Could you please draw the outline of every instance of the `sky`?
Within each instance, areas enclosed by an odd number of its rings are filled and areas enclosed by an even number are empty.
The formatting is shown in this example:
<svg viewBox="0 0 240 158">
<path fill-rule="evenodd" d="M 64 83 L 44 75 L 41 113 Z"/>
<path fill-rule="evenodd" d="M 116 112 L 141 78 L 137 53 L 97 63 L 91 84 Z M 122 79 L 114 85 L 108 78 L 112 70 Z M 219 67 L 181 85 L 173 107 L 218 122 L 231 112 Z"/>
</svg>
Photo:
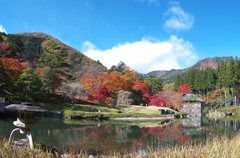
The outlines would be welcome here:
<svg viewBox="0 0 240 158">
<path fill-rule="evenodd" d="M 108 68 L 123 62 L 131 68 L 141 73 L 146 73 L 157 70 L 185 69 L 193 65 L 198 61 L 206 58 L 231 56 L 235 58 L 240 52 L 240 0 L 138 0 L 0 0 L 1 11 L 0 22 L 0 31 L 8 34 L 28 32 L 40 32 L 48 34 L 85 54 L 87 56 L 95 60 L 99 60 L 102 64 Z"/>
</svg>

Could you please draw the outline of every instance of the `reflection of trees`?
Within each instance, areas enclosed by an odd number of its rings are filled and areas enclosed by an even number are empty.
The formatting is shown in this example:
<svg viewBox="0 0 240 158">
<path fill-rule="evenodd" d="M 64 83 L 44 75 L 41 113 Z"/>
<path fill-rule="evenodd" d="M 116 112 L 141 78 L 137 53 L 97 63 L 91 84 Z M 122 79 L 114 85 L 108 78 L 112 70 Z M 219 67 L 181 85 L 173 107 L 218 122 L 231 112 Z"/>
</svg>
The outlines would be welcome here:
<svg viewBox="0 0 240 158">
<path fill-rule="evenodd" d="M 149 138 L 146 128 L 142 128 L 144 129 L 141 129 L 141 136 L 137 139 L 133 139 L 132 142 L 132 146 L 136 148 L 142 147 L 146 145 L 146 143 Z"/>
<path fill-rule="evenodd" d="M 99 153 L 105 154 L 108 153 L 121 152 L 126 151 L 127 148 L 129 148 L 128 138 L 126 136 L 128 131 L 129 133 L 130 129 L 130 128 L 126 126 L 125 127 L 113 126 L 105 125 L 101 125 L 99 128 L 97 125 L 90 128 L 89 127 L 86 131 L 86 137 L 84 137 L 81 141 L 81 142 L 84 146 L 84 150 L 91 151 L 95 151 Z M 117 135 L 119 134 L 120 136 Z"/>
<path fill-rule="evenodd" d="M 191 136 L 184 136 L 183 133 L 183 127 L 181 123 L 179 122 L 177 123 L 172 123 L 167 125 L 156 127 L 149 127 L 148 129 L 148 133 L 153 136 L 156 136 L 158 140 L 159 141 L 163 141 L 172 142 L 177 141 L 181 143 L 185 143 L 191 140 Z"/>
<path fill-rule="evenodd" d="M 129 141 L 128 137 L 128 133 L 132 132 L 131 131 L 130 126 L 128 126 L 120 127 L 116 126 L 116 130 L 117 136 L 116 135 L 117 141 L 117 142 L 121 143 L 125 143 Z"/>
<path fill-rule="evenodd" d="M 36 119 L 36 124 L 32 129 L 35 137 L 36 142 L 40 142 L 47 145 L 51 146 L 55 146 L 61 149 L 71 148 L 80 151 L 91 153 L 105 154 L 110 153 L 124 152 L 129 151 L 133 151 L 132 148 L 135 148 L 137 150 L 140 148 L 145 149 L 166 146 L 173 146 L 178 143 L 187 143 L 191 140 L 195 141 L 197 140 L 201 141 L 204 139 L 218 135 L 222 135 L 233 136 L 240 128 L 240 121 L 231 121 L 209 120 L 205 120 L 202 128 L 186 128 L 179 122 L 175 123 L 171 123 L 167 125 L 155 127 L 141 128 L 137 126 L 115 125 L 104 125 L 98 126 L 96 123 L 91 122 L 92 125 L 82 125 L 70 123 L 69 124 L 65 124 L 62 119 L 56 119 L 43 118 L 39 119 Z M 0 133 L 5 133 L 3 132 L 8 131 L 7 138 L 14 126 L 10 123 L 8 123 L 12 126 L 7 125 L 6 127 L 4 123 L 0 122 L 0 126 L 4 127 L 0 129 Z M 79 121 L 85 122 L 82 120 L 76 120 Z M 107 122 L 103 122 L 107 124 Z"/>
</svg>

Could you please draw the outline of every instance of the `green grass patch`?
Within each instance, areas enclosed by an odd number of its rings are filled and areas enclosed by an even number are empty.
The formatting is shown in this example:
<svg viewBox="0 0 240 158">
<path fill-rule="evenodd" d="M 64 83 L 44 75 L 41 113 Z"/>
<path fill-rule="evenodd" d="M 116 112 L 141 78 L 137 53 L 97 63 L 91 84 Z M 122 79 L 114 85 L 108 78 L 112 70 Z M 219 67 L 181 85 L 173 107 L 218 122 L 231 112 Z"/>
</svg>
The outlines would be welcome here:
<svg viewBox="0 0 240 158">
<path fill-rule="evenodd" d="M 50 112 L 60 112 L 65 116 L 63 117 L 78 118 L 84 118 L 82 119 L 88 118 L 101 119 L 129 117 L 138 118 L 143 117 L 147 118 L 158 117 L 165 117 L 170 115 L 161 115 L 159 111 L 163 109 L 173 111 L 177 113 L 177 112 L 171 109 L 163 107 L 149 106 L 140 106 L 120 107 L 105 106 L 95 105 L 75 104 L 70 104 L 66 103 L 62 104 L 53 104 L 37 103 L 33 103 L 33 105 L 35 105 L 47 110 Z M 100 113 L 97 111 L 101 110 L 101 112 Z M 94 109 L 94 112 L 91 111 Z"/>
<path fill-rule="evenodd" d="M 120 109 L 116 107 L 106 106 L 94 105 L 78 104 L 70 104 L 66 103 L 62 104 L 54 104 L 38 103 L 33 103 L 33 105 L 35 105 L 45 109 L 49 111 L 50 112 L 61 112 L 65 113 L 65 111 L 76 111 L 91 112 L 93 108 L 96 113 L 99 109 L 103 112 L 115 112 L 117 113 L 122 111 Z"/>
<path fill-rule="evenodd" d="M 209 114 L 215 115 L 218 114 L 228 114 L 232 113 L 236 114 L 240 114 L 240 106 L 223 106 L 219 108 L 209 112 Z"/>
</svg>

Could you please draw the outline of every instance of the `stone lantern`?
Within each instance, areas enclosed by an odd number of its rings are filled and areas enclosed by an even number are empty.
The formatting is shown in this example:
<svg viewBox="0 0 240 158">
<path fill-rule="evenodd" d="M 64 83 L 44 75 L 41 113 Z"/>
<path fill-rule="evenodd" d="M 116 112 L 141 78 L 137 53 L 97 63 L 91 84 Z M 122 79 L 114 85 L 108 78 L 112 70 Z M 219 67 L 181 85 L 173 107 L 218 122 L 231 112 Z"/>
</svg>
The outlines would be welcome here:
<svg viewBox="0 0 240 158">
<path fill-rule="evenodd" d="M 19 142 L 17 142 L 17 144 L 22 145 L 28 144 L 30 148 L 33 148 L 33 142 L 31 128 L 33 127 L 34 123 L 34 112 L 45 112 L 48 110 L 45 110 L 37 106 L 31 106 L 19 104 L 12 104 L 5 107 L 6 110 L 13 110 L 18 111 L 17 118 L 17 120 L 13 122 L 14 125 L 18 127 L 19 128 L 15 128 L 11 133 L 9 139 L 9 143 L 13 144 L 14 138 L 15 136 L 21 134 L 26 134 L 26 139 L 22 140 Z"/>
</svg>

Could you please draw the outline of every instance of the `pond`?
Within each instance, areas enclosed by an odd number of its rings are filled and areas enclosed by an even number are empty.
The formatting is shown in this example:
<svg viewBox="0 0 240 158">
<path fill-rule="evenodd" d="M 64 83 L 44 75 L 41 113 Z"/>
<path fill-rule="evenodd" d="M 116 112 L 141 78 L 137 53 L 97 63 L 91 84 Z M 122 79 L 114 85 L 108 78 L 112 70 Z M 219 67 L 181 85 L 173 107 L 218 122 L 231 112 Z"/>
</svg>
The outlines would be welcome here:
<svg viewBox="0 0 240 158">
<path fill-rule="evenodd" d="M 117 153 L 123 153 L 136 151 L 137 152 L 148 152 L 148 149 L 152 149 L 163 146 L 172 146 L 195 142 L 202 142 L 204 143 L 207 138 L 212 138 L 221 135 L 233 136 L 240 130 L 240 121 L 223 121 L 215 119 L 200 118 L 180 120 L 154 121 L 125 121 L 103 120 L 77 120 L 53 118 L 41 117 L 37 117 L 35 120 L 35 125 L 32 129 L 34 136 L 34 141 L 43 144 L 56 147 L 63 150 L 69 149 L 78 151 L 82 150 L 94 155 L 98 154 Z M 8 138 L 12 130 L 16 128 L 12 123 L 13 120 L 0 120 L 0 136 Z"/>
</svg>

